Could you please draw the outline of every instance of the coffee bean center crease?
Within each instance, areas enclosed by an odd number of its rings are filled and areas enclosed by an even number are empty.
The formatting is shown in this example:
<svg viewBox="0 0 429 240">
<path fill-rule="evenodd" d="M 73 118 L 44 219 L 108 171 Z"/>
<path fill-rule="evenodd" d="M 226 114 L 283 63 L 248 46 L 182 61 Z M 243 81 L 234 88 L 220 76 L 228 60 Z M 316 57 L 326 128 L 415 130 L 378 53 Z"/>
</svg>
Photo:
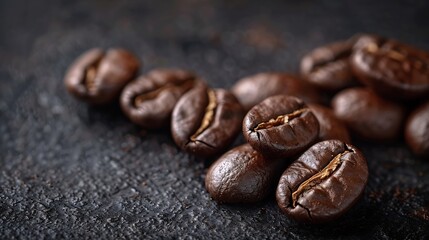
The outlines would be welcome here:
<svg viewBox="0 0 429 240">
<path fill-rule="evenodd" d="M 341 158 L 346 154 L 351 152 L 347 150 L 335 156 L 326 167 L 325 167 L 319 172 L 308 179 L 302 183 L 300 185 L 297 190 L 292 193 L 292 206 L 295 207 L 298 199 L 302 193 L 321 183 L 322 181 L 332 175 L 332 174 L 342 163 L 343 162 Z"/>
<path fill-rule="evenodd" d="M 88 68 L 85 72 L 85 78 L 83 79 L 83 83 L 87 88 L 88 92 L 94 92 L 96 89 L 96 84 L 95 80 L 97 72 L 98 67 L 98 63 L 96 63 Z"/>
<path fill-rule="evenodd" d="M 304 108 L 295 111 L 289 114 L 283 115 L 281 115 L 274 119 L 274 118 L 269 120 L 268 122 L 263 122 L 258 124 L 254 129 L 254 131 L 256 131 L 262 129 L 267 129 L 285 124 L 286 124 L 291 120 L 300 116 L 305 112 L 309 111 L 309 109 L 308 108 Z"/>
<path fill-rule="evenodd" d="M 314 69 L 310 72 L 316 72 L 326 67 L 336 69 L 334 68 L 339 68 L 346 64 L 347 60 L 351 53 L 351 51 L 344 51 L 339 54 L 331 56 L 331 58 L 327 60 L 323 61 L 314 64 Z"/>
<path fill-rule="evenodd" d="M 217 104 L 215 93 L 213 90 L 208 90 L 208 94 L 209 102 L 206 108 L 204 117 L 200 126 L 196 132 L 190 137 L 191 141 L 196 141 L 198 136 L 199 135 L 207 129 L 212 121 L 215 113 L 215 111 Z"/>
<path fill-rule="evenodd" d="M 139 95 L 135 97 L 134 104 L 137 108 L 147 100 L 155 99 L 160 93 L 166 90 L 176 88 L 182 88 L 184 92 L 188 91 L 193 86 L 194 82 L 192 78 L 189 78 L 182 82 L 178 83 L 169 83 L 161 87 L 151 91 L 145 93 L 139 94 Z"/>
</svg>

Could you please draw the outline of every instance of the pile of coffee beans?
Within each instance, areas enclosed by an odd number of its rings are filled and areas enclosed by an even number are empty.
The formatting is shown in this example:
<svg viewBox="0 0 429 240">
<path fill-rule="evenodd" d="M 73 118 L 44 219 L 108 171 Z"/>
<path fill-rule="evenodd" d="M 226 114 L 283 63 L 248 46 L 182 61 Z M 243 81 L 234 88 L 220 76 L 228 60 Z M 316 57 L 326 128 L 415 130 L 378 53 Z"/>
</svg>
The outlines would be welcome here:
<svg viewBox="0 0 429 240">
<path fill-rule="evenodd" d="M 368 178 L 367 162 L 360 150 L 353 145 L 351 136 L 375 143 L 393 141 L 403 136 L 412 151 L 419 157 L 429 158 L 429 53 L 394 40 L 372 35 L 358 35 L 344 41 L 339 41 L 315 49 L 302 58 L 300 75 L 277 72 L 261 73 L 241 79 L 230 90 L 210 88 L 205 81 L 192 72 L 179 69 L 156 69 L 136 78 L 140 63 L 134 55 L 123 49 L 90 50 L 77 59 L 71 66 L 65 76 L 67 90 L 76 97 L 91 104 L 107 104 L 118 100 L 124 113 L 133 123 L 148 129 L 170 128 L 175 143 L 186 152 L 203 157 L 220 156 L 208 170 L 205 180 L 206 189 L 214 200 L 220 203 L 255 203 L 275 194 L 278 205 L 285 214 L 298 222 L 311 223 L 324 223 L 338 218 L 354 205 L 363 194 Z M 226 151 L 241 130 L 247 143 Z"/>
</svg>

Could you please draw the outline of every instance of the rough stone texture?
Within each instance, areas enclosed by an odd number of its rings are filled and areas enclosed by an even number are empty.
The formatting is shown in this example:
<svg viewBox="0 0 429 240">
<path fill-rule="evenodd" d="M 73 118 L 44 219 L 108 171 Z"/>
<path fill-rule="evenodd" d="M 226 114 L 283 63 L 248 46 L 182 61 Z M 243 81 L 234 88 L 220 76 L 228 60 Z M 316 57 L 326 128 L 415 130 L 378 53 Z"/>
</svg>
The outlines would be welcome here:
<svg viewBox="0 0 429 240">
<path fill-rule="evenodd" d="M 155 67 L 182 67 L 194 70 L 203 76 L 213 87 L 230 87 L 238 78 L 265 70 L 278 70 L 297 71 L 300 58 L 313 47 L 332 41 L 348 37 L 357 32 L 372 32 L 395 38 L 429 50 L 429 3 L 425 1 L 324 1 L 199 1 L 193 0 L 171 1 L 68 1 L 64 0 L 24 1 L 3 1 L 0 6 L 0 239 L 100 238 L 104 239 L 133 238 L 157 239 L 164 238 L 199 239 L 203 238 L 250 239 L 307 239 L 318 238 L 341 239 L 420 239 L 429 238 L 429 160 L 414 158 L 403 142 L 381 145 L 360 142 L 356 143 L 368 158 L 370 175 L 369 184 L 362 200 L 345 217 L 331 224 L 319 226 L 298 225 L 281 214 L 275 203 L 274 197 L 256 206 L 221 206 L 211 200 L 204 188 L 203 179 L 208 163 L 181 152 L 174 144 L 167 130 L 155 132 L 141 130 L 127 121 L 117 105 L 101 108 L 91 108 L 73 99 L 66 92 L 61 80 L 66 68 L 81 52 L 92 47 L 122 46 L 134 51 L 145 63 L 144 72 Z"/>
</svg>

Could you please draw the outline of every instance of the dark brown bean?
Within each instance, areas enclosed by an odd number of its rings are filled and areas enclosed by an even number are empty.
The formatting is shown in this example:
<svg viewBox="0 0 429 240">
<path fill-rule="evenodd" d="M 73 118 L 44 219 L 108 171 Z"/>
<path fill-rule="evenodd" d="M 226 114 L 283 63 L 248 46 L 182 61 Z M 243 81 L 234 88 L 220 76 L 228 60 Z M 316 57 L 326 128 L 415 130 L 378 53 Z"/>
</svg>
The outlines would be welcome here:
<svg viewBox="0 0 429 240">
<path fill-rule="evenodd" d="M 367 163 L 361 152 L 351 145 L 346 144 L 338 140 L 328 140 L 316 144 L 310 148 L 284 171 L 280 179 L 277 189 L 276 196 L 277 202 L 282 211 L 291 218 L 299 222 L 312 223 L 322 223 L 333 220 L 341 216 L 354 205 L 362 194 L 366 185 L 368 177 Z"/>
<path fill-rule="evenodd" d="M 157 69 L 151 71 L 147 74 L 140 77 L 135 81 L 129 83 L 122 92 L 121 97 L 121 107 L 126 116 L 134 123 L 147 128 L 157 128 L 162 127 L 168 124 L 174 107 L 182 95 L 195 86 L 203 84 L 201 80 L 196 77 L 193 73 L 187 71 L 176 69 Z"/>
<path fill-rule="evenodd" d="M 68 91 L 77 98 L 92 104 L 104 104 L 112 102 L 119 97 L 121 91 L 125 85 L 135 77 L 139 67 L 139 62 L 132 54 L 125 50 L 121 49 L 110 49 L 105 53 L 100 49 L 91 49 L 80 56 L 69 68 L 65 76 L 64 81 Z"/>
<path fill-rule="evenodd" d="M 295 96 L 307 102 L 320 102 L 320 97 L 316 91 L 302 80 L 294 76 L 285 73 L 268 72 L 264 73 L 261 73 L 243 78 L 234 85 L 231 90 L 240 102 L 245 110 L 247 111 L 251 108 L 265 99 L 269 97 L 282 94 Z"/>
<path fill-rule="evenodd" d="M 339 140 L 346 143 L 351 143 L 351 139 L 348 130 L 346 126 L 342 121 L 338 119 L 330 108 L 317 104 L 308 104 L 308 106 L 317 119 L 320 127 L 318 140 L 321 141 L 335 139 Z"/>
<path fill-rule="evenodd" d="M 178 146 L 184 150 L 193 154 L 201 156 L 211 156 L 216 154 L 223 150 L 232 142 L 239 131 L 243 116 L 243 110 L 237 99 L 228 91 L 221 89 L 209 89 L 203 86 L 194 88 L 185 94 L 179 101 L 173 111 L 171 123 L 171 129 L 173 138 Z"/>
<path fill-rule="evenodd" d="M 382 99 L 369 89 L 363 88 L 351 88 L 340 92 L 332 99 L 332 107 L 337 118 L 341 120 L 356 134 L 361 137 L 369 140 L 382 141 L 395 139 L 400 134 L 404 115 L 404 111 L 402 107 L 392 102 Z"/>
<path fill-rule="evenodd" d="M 353 84 L 355 80 L 349 63 L 349 58 L 352 53 L 352 51 L 355 39 L 349 39 L 351 40 L 335 42 L 315 49 L 303 57 L 301 64 L 301 74 L 309 83 L 318 88 L 331 91 L 338 91 Z"/>
<path fill-rule="evenodd" d="M 269 194 L 273 192 L 280 176 L 285 167 L 288 162 L 283 159 L 266 159 L 263 155 L 256 151 L 248 144 L 244 144 L 229 151 L 220 157 L 209 169 L 205 179 L 205 186 L 211 197 L 219 203 L 252 203 L 260 201 L 266 198 Z"/>
<path fill-rule="evenodd" d="M 319 131 L 319 124 L 316 118 L 303 101 L 295 97 L 283 95 L 278 95 L 267 99 L 255 106 L 248 112 L 243 121 L 243 133 L 246 139 L 251 146 L 265 155 L 273 157 L 289 157 L 300 153 L 308 147 L 317 139 Z"/>
<path fill-rule="evenodd" d="M 426 102 L 412 112 L 407 121 L 405 129 L 405 138 L 408 145 L 411 149 L 416 155 L 424 157 L 429 158 L 429 102 Z"/>
<path fill-rule="evenodd" d="M 400 42 L 373 36 L 363 36 L 356 42 L 354 53 L 351 58 L 351 65 L 354 72 L 360 81 L 373 89 L 379 94 L 393 100 L 413 100 L 418 98 L 427 97 L 429 94 L 429 53 L 412 47 Z"/>
</svg>

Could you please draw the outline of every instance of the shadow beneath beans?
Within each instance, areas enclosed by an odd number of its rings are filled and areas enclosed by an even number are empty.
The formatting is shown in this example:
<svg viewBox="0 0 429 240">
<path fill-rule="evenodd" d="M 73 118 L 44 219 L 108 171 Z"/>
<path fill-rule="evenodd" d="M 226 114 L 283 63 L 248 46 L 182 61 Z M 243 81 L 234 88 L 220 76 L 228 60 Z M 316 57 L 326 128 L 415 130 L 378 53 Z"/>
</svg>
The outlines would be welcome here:
<svg viewBox="0 0 429 240">
<path fill-rule="evenodd" d="M 196 161 L 199 162 L 203 163 L 203 166 L 205 170 L 209 170 L 207 169 L 218 159 L 222 156 L 223 152 L 222 153 L 214 155 L 215 156 L 208 157 L 202 158 L 204 157 L 195 157 Z"/>
<path fill-rule="evenodd" d="M 224 154 L 230 150 L 236 147 L 244 144 L 247 143 L 245 140 L 243 135 L 241 131 L 237 134 L 237 135 L 234 141 L 225 149 L 219 153 L 215 155 L 208 157 L 202 158 L 204 157 L 196 157 L 197 161 L 201 162 L 204 164 L 204 168 L 207 169 L 208 168 L 218 159 Z"/>
<path fill-rule="evenodd" d="M 119 104 L 115 102 L 111 104 L 99 106 L 94 106 L 83 103 L 79 103 L 80 106 L 76 109 L 76 113 L 83 122 L 88 125 L 101 124 L 105 124 L 112 125 L 113 122 L 116 126 L 122 124 L 127 120 L 123 114 Z"/>
<path fill-rule="evenodd" d="M 375 230 L 376 223 L 381 220 L 379 218 L 383 215 L 380 211 L 375 205 L 369 205 L 363 201 L 359 201 L 353 208 L 340 218 L 328 223 L 320 224 L 307 224 L 297 223 L 298 227 L 304 232 L 310 232 L 316 237 L 327 237 L 331 236 L 337 238 L 340 236 L 342 237 L 363 237 L 362 233 L 366 233 L 364 235 L 370 237 Z"/>
<path fill-rule="evenodd" d="M 131 128 L 130 133 L 138 136 L 143 138 L 154 135 L 157 135 L 157 137 L 164 136 L 162 139 L 168 138 L 168 143 L 175 144 L 171 136 L 170 124 L 160 128 L 152 129 L 145 128 L 131 122 L 123 113 L 119 103 L 114 102 L 110 104 L 98 106 L 87 105 L 84 103 L 79 103 L 83 106 L 76 111 L 81 120 L 88 125 L 104 124 L 104 125 L 116 127 L 122 127 L 126 126 Z"/>
<path fill-rule="evenodd" d="M 268 195 L 270 196 L 261 201 L 253 203 L 217 203 L 218 206 L 232 211 L 245 212 L 249 211 L 251 212 L 255 211 L 259 208 L 263 208 L 266 209 L 272 206 L 277 206 L 275 198 L 275 191 L 273 191 Z"/>
</svg>

